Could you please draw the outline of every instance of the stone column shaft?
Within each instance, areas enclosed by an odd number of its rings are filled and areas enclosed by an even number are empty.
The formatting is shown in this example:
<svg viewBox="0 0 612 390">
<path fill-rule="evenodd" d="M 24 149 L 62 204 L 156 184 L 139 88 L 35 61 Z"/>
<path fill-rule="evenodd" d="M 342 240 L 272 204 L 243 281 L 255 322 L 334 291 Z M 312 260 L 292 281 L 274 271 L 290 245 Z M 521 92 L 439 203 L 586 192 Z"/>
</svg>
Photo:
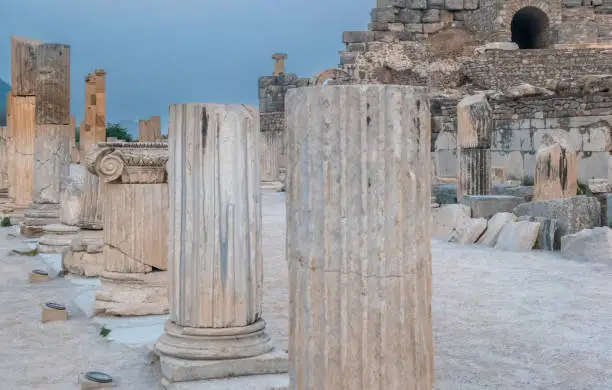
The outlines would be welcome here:
<svg viewBox="0 0 612 390">
<path fill-rule="evenodd" d="M 286 360 L 278 362 L 272 359 L 255 360 L 273 349 L 261 316 L 263 273 L 261 242 L 261 207 L 258 142 L 259 122 L 257 112 L 242 105 L 193 104 L 170 105 L 169 157 L 168 172 L 170 195 L 169 267 L 170 275 L 170 319 L 166 326 L 166 333 L 158 340 L 157 349 L 161 354 L 163 374 L 166 382 L 177 382 L 227 376 L 274 373 L 286 370 Z"/>
<path fill-rule="evenodd" d="M 260 156 L 261 180 L 267 182 L 274 182 L 279 180 L 280 174 L 280 155 L 283 141 L 282 132 L 276 131 L 262 131 L 260 134 Z"/>
<path fill-rule="evenodd" d="M 9 144 L 11 158 L 9 164 L 9 198 L 11 198 L 17 207 L 23 208 L 27 208 L 30 204 L 32 200 L 32 194 L 34 170 L 34 144 L 36 128 L 35 119 L 35 96 L 10 96 L 10 113 L 9 128 L 10 146 Z"/>
<path fill-rule="evenodd" d="M 25 219 L 21 226 L 21 233 L 27 236 L 31 236 L 41 234 L 43 225 L 59 223 L 59 208 L 61 191 L 70 171 L 70 118 L 69 111 L 70 97 L 69 92 L 70 80 L 70 46 L 58 44 L 42 44 L 37 47 L 36 63 L 37 69 L 35 114 L 36 124 L 36 129 L 34 145 L 34 180 L 32 190 L 32 206 L 25 215 Z"/>
<path fill-rule="evenodd" d="M 457 157 L 458 161 L 457 180 L 457 201 L 461 201 L 465 195 L 490 195 L 492 190 L 491 171 L 491 142 L 493 122 L 492 115 L 492 110 L 484 93 L 464 97 L 457 105 Z"/>
<path fill-rule="evenodd" d="M 287 124 L 287 251 L 290 279 L 290 390 L 330 389 L 431 389 L 433 380 L 433 355 L 431 301 L 430 205 L 431 197 L 430 113 L 429 100 L 424 88 L 397 86 L 368 85 L 364 86 L 329 86 L 293 89 L 288 92 L 286 100 Z"/>
<path fill-rule="evenodd" d="M 492 191 L 491 170 L 491 149 L 466 149 L 458 148 L 457 154 L 458 158 L 457 183 L 457 199 L 460 203 L 464 196 L 469 195 L 490 195 Z"/>
<path fill-rule="evenodd" d="M 95 148 L 98 143 L 106 141 L 106 119 L 105 96 L 105 77 L 106 73 L 102 70 L 97 70 L 93 73 L 90 73 L 86 78 L 86 109 L 88 113 L 86 128 L 87 129 L 85 142 L 81 137 L 81 149 L 84 155 L 83 161 L 90 152 Z M 103 227 L 103 218 L 104 202 L 102 198 L 105 188 L 105 184 L 100 183 L 99 177 L 87 171 L 84 180 L 85 181 L 82 202 L 82 210 L 79 225 L 81 228 L 89 230 L 101 230 Z"/>
<path fill-rule="evenodd" d="M 9 162 L 8 147 L 8 127 L 4 126 L 0 128 L 0 193 L 6 195 L 9 186 L 8 177 L 8 166 Z"/>
</svg>

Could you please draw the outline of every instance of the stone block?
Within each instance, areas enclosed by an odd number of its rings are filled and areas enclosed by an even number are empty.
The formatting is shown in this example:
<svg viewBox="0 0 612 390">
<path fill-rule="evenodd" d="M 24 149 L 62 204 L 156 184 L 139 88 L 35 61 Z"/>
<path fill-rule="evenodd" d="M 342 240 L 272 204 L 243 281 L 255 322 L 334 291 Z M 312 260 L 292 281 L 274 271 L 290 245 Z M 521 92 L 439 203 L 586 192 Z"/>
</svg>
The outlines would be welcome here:
<svg viewBox="0 0 612 390">
<path fill-rule="evenodd" d="M 511 212 L 515 207 L 524 202 L 524 198 L 522 197 L 502 195 L 470 195 L 464 197 L 461 203 L 470 207 L 471 211 L 471 218 L 489 218 L 498 213 Z"/>
<path fill-rule="evenodd" d="M 410 9 L 426 10 L 428 7 L 427 0 L 406 0 L 406 7 Z"/>
<path fill-rule="evenodd" d="M 440 10 L 436 9 L 429 9 L 424 11 L 421 18 L 421 22 L 424 23 L 435 23 L 440 22 Z"/>
<path fill-rule="evenodd" d="M 535 249 L 552 251 L 560 248 L 555 248 L 555 242 L 560 242 L 561 238 L 559 234 L 558 225 L 558 221 L 559 220 L 539 217 L 523 216 L 518 218 L 518 221 L 527 221 L 540 223 L 538 237 L 534 246 Z"/>
<path fill-rule="evenodd" d="M 445 0 L 445 8 L 450 11 L 459 11 L 464 9 L 464 0 Z"/>
<path fill-rule="evenodd" d="M 477 243 L 491 247 L 495 246 L 497 239 L 503 228 L 508 223 L 516 221 L 516 216 L 511 213 L 505 212 L 496 214 L 487 222 L 487 226 L 485 231 L 483 235 L 478 239 Z"/>
<path fill-rule="evenodd" d="M 577 232 L 584 229 L 596 227 L 601 225 L 601 215 L 600 202 L 595 198 L 582 195 L 572 197 L 530 202 L 521 204 L 514 209 L 513 213 L 518 216 L 524 216 L 541 217 L 549 219 L 557 219 L 559 222 L 559 237 Z M 554 249 L 560 248 L 560 242 L 555 242 Z"/>
<path fill-rule="evenodd" d="M 432 238 L 438 239 L 444 241 L 449 241 L 454 234 L 457 235 L 457 231 L 461 234 L 467 220 L 470 220 L 470 209 L 468 206 L 457 204 L 448 204 L 431 211 L 432 227 Z"/>
<path fill-rule="evenodd" d="M 344 31 L 342 37 L 344 43 L 365 43 L 374 41 L 374 36 L 375 38 L 374 32 L 370 31 Z"/>
<path fill-rule="evenodd" d="M 577 164 L 577 178 L 579 182 L 586 184 L 590 180 L 607 178 L 608 174 L 607 161 L 610 156 L 608 152 L 580 152 L 576 155 L 578 159 Z"/>
<path fill-rule="evenodd" d="M 270 352 L 257 356 L 238 359 L 216 360 L 191 360 L 183 359 L 167 356 L 162 354 L 160 358 L 160 365 L 163 376 L 163 383 L 169 384 L 179 382 L 185 382 L 215 378 L 237 377 L 247 375 L 256 375 L 275 374 L 287 372 L 288 368 L 288 357 L 286 352 L 281 350 L 276 349 Z"/>
<path fill-rule="evenodd" d="M 399 12 L 398 17 L 398 22 L 406 24 L 415 23 L 421 23 L 421 20 L 423 13 L 422 11 L 410 9 L 404 9 Z"/>
<path fill-rule="evenodd" d="M 518 252 L 528 251 L 532 250 L 538 237 L 540 226 L 538 222 L 521 221 L 519 222 L 509 222 L 503 227 L 498 237 L 495 248 L 507 251 Z"/>
<path fill-rule="evenodd" d="M 473 244 L 480 238 L 483 233 L 487 228 L 487 220 L 484 218 L 471 218 L 463 220 L 463 225 L 457 227 L 451 236 L 448 241 L 451 242 L 455 242 L 459 244 Z"/>
<path fill-rule="evenodd" d="M 561 237 L 561 255 L 565 258 L 577 261 L 590 262 L 596 262 L 612 264 L 612 230 L 608 227 L 598 227 L 591 229 L 585 229 L 579 232 Z"/>
</svg>

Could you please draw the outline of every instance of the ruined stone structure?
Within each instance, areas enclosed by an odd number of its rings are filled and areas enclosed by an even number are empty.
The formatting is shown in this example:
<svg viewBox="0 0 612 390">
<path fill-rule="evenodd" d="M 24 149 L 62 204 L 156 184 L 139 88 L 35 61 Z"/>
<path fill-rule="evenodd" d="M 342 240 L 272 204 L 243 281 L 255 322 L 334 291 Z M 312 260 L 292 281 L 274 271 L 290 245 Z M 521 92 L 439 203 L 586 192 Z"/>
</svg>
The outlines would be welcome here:
<svg viewBox="0 0 612 390">
<path fill-rule="evenodd" d="M 101 276 L 101 289 L 97 292 L 94 312 L 116 315 L 135 315 L 162 314 L 168 311 L 167 279 L 168 257 L 168 194 L 166 164 L 168 158 L 167 143 L 116 142 L 114 143 L 101 143 L 88 154 L 86 163 L 88 171 L 97 176 L 107 184 L 104 193 L 104 226 L 113 228 L 104 229 L 104 271 Z"/>
<path fill-rule="evenodd" d="M 435 153 L 436 177 L 453 177 L 457 175 L 457 105 L 463 97 L 480 91 L 486 93 L 490 105 L 493 124 L 490 149 L 491 169 L 503 171 L 507 179 L 533 179 L 535 167 L 535 155 L 546 133 L 564 137 L 578 153 L 578 179 L 585 183 L 590 179 L 607 177 L 607 160 L 612 109 L 609 75 L 612 63 L 612 3 L 603 1 L 557 0 L 379 0 L 371 13 L 372 20 L 368 31 L 350 31 L 343 34 L 345 46 L 338 69 L 351 77 L 342 83 L 369 83 L 427 85 L 431 88 L 432 143 Z"/>
<path fill-rule="evenodd" d="M 272 76 L 264 76 L 259 79 L 258 86 L 260 121 L 260 154 L 261 180 L 265 182 L 273 182 L 282 181 L 286 167 L 285 138 L 286 125 L 285 118 L 285 95 L 289 89 L 309 85 L 309 79 L 299 78 L 294 74 L 285 74 L 284 60 L 288 58 L 286 54 L 276 54 L 272 56 L 276 61 Z"/>
<path fill-rule="evenodd" d="M 94 72 L 87 75 L 85 79 L 85 118 L 80 131 L 80 149 L 84 160 L 86 160 L 88 155 L 100 142 L 104 142 L 106 138 L 105 80 L 106 74 L 104 70 L 99 69 Z M 100 184 L 99 178 L 87 170 L 84 176 L 84 189 L 82 195 L 82 206 L 80 220 L 78 225 L 83 229 L 96 230 L 102 229 L 103 225 L 103 220 L 102 215 L 104 203 L 102 199 L 102 193 L 104 190 L 104 184 Z"/>
<path fill-rule="evenodd" d="M 431 300 L 430 201 L 430 110 L 425 88 L 398 86 L 369 85 L 317 87 L 291 90 L 287 96 L 288 154 L 290 161 L 287 174 L 287 252 L 290 286 L 290 389 L 431 389 L 433 382 L 433 358 Z"/>
<path fill-rule="evenodd" d="M 70 142 L 71 132 L 69 107 L 70 101 L 70 47 L 62 44 L 44 44 L 37 45 L 36 50 L 35 118 L 36 128 L 34 143 L 34 176 L 32 191 L 32 205 L 25 214 L 25 219 L 21 225 L 21 233 L 27 236 L 33 236 L 41 234 L 43 225 L 59 223 L 59 210 L 61 191 L 69 175 L 70 163 Z"/>
<path fill-rule="evenodd" d="M 12 90 L 8 93 L 6 101 L 7 109 L 7 126 L 9 130 L 8 147 L 9 163 L 8 167 L 9 187 L 9 196 L 15 207 L 25 209 L 30 205 L 32 198 L 34 163 L 34 157 L 36 82 L 37 47 L 43 43 L 42 41 L 20 37 L 11 36 L 11 70 Z"/>
<path fill-rule="evenodd" d="M 147 120 L 139 120 L 138 127 L 138 140 L 141 142 L 154 142 L 158 141 L 162 139 L 161 130 L 161 118 L 158 116 L 152 116 Z"/>
</svg>

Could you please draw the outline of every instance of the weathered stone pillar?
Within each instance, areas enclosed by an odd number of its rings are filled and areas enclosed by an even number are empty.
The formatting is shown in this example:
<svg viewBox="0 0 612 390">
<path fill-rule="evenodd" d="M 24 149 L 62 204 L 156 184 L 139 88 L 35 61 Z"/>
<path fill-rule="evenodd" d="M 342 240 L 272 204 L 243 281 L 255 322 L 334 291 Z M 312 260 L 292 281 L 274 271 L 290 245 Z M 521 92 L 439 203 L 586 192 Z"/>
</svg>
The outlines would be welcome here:
<svg viewBox="0 0 612 390">
<path fill-rule="evenodd" d="M 9 186 L 8 175 L 8 166 L 9 162 L 8 147 L 8 127 L 4 126 L 0 128 L 0 199 L 8 197 L 8 190 Z"/>
<path fill-rule="evenodd" d="M 281 75 L 285 73 L 285 68 L 284 63 L 288 56 L 286 53 L 276 53 L 272 55 L 272 59 L 276 60 L 275 61 L 275 64 L 274 69 L 272 75 L 275 76 Z"/>
<path fill-rule="evenodd" d="M 10 157 L 8 169 L 9 183 L 9 197 L 13 202 L 15 207 L 23 209 L 28 208 L 32 200 L 34 161 L 35 116 L 37 61 L 37 47 L 43 43 L 42 41 L 20 37 L 11 36 L 11 71 L 12 89 L 7 99 L 7 109 L 9 133 L 9 153 Z"/>
<path fill-rule="evenodd" d="M 165 385 L 176 382 L 231 376 L 285 372 L 287 368 L 286 354 L 282 351 L 274 351 L 262 317 L 263 270 L 261 244 L 261 208 L 258 143 L 259 131 L 257 112 L 242 105 L 193 104 L 171 104 L 169 138 L 170 160 L 168 165 L 170 196 L 170 290 L 170 319 L 157 343 Z"/>
<path fill-rule="evenodd" d="M 118 142 L 116 143 L 100 143 L 97 148 L 88 154 L 86 164 L 89 171 L 107 184 L 104 193 L 104 271 L 101 276 L 101 289 L 97 292 L 93 312 L 114 315 L 143 315 L 168 313 L 167 273 L 168 255 L 168 192 L 166 168 L 168 157 L 167 144 L 160 143 Z"/>
<path fill-rule="evenodd" d="M 66 179 L 69 175 L 70 165 L 70 117 L 69 113 L 70 91 L 70 47 L 62 44 L 42 44 L 37 47 L 37 71 L 35 115 L 36 121 L 36 134 L 34 146 L 34 180 L 32 194 L 33 204 L 25 214 L 25 218 L 21 226 L 21 233 L 27 236 L 41 235 L 43 225 L 59 223 L 59 208 L 61 192 Z"/>
<path fill-rule="evenodd" d="M 139 120 L 139 132 L 138 141 L 143 142 L 155 142 L 161 140 L 161 118 L 158 116 L 152 116 L 147 120 Z"/>
<path fill-rule="evenodd" d="M 467 195 L 490 195 L 492 190 L 491 171 L 491 140 L 493 123 L 492 110 L 484 93 L 465 97 L 459 102 L 457 108 L 457 157 L 458 161 L 457 178 L 457 198 L 459 202 Z"/>
<path fill-rule="evenodd" d="M 431 389 L 433 380 L 433 355 L 431 301 L 430 205 L 431 197 L 431 136 L 429 99 L 424 88 L 386 85 L 330 86 L 293 89 L 288 92 L 286 100 L 288 169 L 287 174 L 287 255 L 289 263 L 290 299 L 290 389 Z"/>
<path fill-rule="evenodd" d="M 576 153 L 565 139 L 546 136 L 536 156 L 536 163 L 534 179 L 534 196 L 533 200 L 548 200 L 576 196 L 578 187 L 577 176 L 577 158 Z"/>
<path fill-rule="evenodd" d="M 86 92 L 86 108 L 87 112 L 86 121 L 86 139 L 81 138 L 81 149 L 84 156 L 83 160 L 87 159 L 87 155 L 95 148 L 98 143 L 106 141 L 105 90 L 105 77 L 106 73 L 102 70 L 97 70 L 93 73 L 89 73 L 85 80 L 86 82 L 85 94 Z M 82 204 L 82 209 L 79 224 L 80 227 L 87 230 L 101 230 L 103 227 L 103 211 L 104 203 L 102 196 L 105 186 L 99 182 L 99 178 L 89 172 L 85 172 L 84 185 Z"/>
<path fill-rule="evenodd" d="M 260 134 L 260 157 L 261 177 L 261 181 L 266 182 L 275 182 L 279 181 L 280 173 L 280 156 L 283 140 L 282 133 L 278 131 L 262 131 Z"/>
</svg>

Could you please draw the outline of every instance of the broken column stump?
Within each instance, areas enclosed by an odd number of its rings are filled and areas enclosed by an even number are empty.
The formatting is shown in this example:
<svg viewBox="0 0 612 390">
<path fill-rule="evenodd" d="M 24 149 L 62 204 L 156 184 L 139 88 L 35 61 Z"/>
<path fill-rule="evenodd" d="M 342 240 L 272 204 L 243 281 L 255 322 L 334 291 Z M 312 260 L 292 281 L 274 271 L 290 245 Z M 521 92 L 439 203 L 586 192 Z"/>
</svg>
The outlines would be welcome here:
<svg viewBox="0 0 612 390">
<path fill-rule="evenodd" d="M 536 165 L 534 178 L 534 200 L 548 200 L 576 196 L 578 187 L 577 180 L 577 157 L 576 153 L 566 140 L 559 138 L 554 138 L 546 135 L 541 146 L 536 155 Z"/>
<path fill-rule="evenodd" d="M 43 225 L 59 223 L 59 213 L 60 195 L 64 181 L 69 176 L 70 164 L 70 145 L 71 131 L 69 110 L 70 98 L 70 46 L 58 44 L 42 44 L 37 46 L 36 63 L 37 68 L 35 113 L 36 127 L 34 145 L 34 177 L 32 189 L 32 205 L 26 213 L 24 220 L 21 225 L 21 233 L 29 237 L 41 235 Z"/>
<path fill-rule="evenodd" d="M 104 202 L 104 271 L 101 276 L 101 286 L 94 303 L 94 312 L 98 314 L 121 315 L 139 315 L 164 314 L 168 312 L 167 272 L 168 264 L 168 194 L 166 164 L 168 157 L 167 143 L 118 142 L 116 143 L 101 143 L 87 156 L 87 169 L 105 183 Z"/>
<path fill-rule="evenodd" d="M 431 305 L 432 291 L 430 238 L 431 168 L 431 124 L 429 98 L 424 88 L 386 85 L 364 85 L 360 86 L 329 86 L 291 89 L 286 97 L 288 166 L 286 199 L 287 211 L 287 251 L 290 286 L 290 388 L 294 390 L 327 389 L 433 389 L 433 351 Z"/>
<path fill-rule="evenodd" d="M 257 111 L 242 105 L 226 105 L 192 103 L 170 105 L 169 158 L 168 166 L 170 197 L 170 318 L 165 327 L 165 332 L 157 341 L 156 348 L 160 355 L 164 384 L 236 376 L 287 372 L 287 353 L 275 349 L 266 331 L 266 324 L 262 317 L 263 260 L 262 255 L 262 227 L 259 164 L 259 119 Z"/>
<path fill-rule="evenodd" d="M 457 105 L 457 157 L 458 161 L 457 178 L 457 199 L 460 203 L 465 195 L 490 195 L 492 190 L 491 171 L 491 140 L 493 124 L 492 110 L 484 93 L 464 97 Z"/>
</svg>

